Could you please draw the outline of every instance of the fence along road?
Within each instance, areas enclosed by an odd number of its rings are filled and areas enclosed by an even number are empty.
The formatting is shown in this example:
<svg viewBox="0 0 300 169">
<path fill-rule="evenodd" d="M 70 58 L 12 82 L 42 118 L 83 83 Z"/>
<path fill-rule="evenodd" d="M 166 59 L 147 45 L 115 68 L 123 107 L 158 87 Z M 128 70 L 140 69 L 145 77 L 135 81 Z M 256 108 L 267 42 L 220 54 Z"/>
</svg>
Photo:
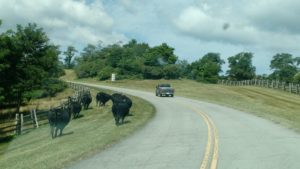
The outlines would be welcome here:
<svg viewBox="0 0 300 169">
<path fill-rule="evenodd" d="M 211 169 L 215 168 L 222 169 L 234 168 L 245 169 L 281 169 L 283 168 L 296 169 L 300 168 L 300 135 L 266 120 L 232 109 L 208 103 L 180 97 L 168 98 L 155 97 L 153 93 L 144 92 L 133 90 L 101 86 L 89 84 L 84 84 L 93 87 L 100 87 L 112 90 L 119 91 L 141 97 L 151 102 L 157 108 L 157 113 L 153 120 L 148 123 L 145 127 L 126 139 L 102 152 L 88 159 L 78 162 L 69 168 L 105 168 L 109 169 L 122 168 L 129 169 L 140 168 L 153 169 L 164 168 L 197 169 L 201 168 Z"/>
</svg>

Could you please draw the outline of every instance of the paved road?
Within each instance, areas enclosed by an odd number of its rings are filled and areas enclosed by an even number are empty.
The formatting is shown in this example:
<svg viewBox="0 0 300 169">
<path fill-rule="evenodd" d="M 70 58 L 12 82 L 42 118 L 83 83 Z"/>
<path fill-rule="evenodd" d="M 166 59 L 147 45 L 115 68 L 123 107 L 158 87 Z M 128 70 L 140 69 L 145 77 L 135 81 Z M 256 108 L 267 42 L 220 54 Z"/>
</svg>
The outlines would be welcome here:
<svg viewBox="0 0 300 169">
<path fill-rule="evenodd" d="M 104 88 L 122 92 L 137 96 L 147 100 L 155 105 L 157 112 L 155 117 L 145 127 L 129 137 L 110 148 L 96 155 L 89 159 L 81 161 L 69 168 L 75 169 L 87 169 L 91 168 L 96 169 L 166 169 L 170 168 L 175 169 L 216 169 L 300 169 L 300 135 L 266 120 L 256 117 L 252 115 L 218 105 L 208 103 L 180 97 L 168 98 L 164 98 L 157 97 L 152 93 L 133 90 L 101 86 Z"/>
</svg>

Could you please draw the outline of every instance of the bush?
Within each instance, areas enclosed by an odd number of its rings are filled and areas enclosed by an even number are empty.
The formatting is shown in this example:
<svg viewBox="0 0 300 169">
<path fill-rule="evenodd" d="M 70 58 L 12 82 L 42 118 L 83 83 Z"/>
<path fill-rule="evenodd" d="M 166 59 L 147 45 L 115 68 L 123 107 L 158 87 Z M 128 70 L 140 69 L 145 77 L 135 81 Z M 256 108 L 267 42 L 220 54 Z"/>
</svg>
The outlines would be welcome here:
<svg viewBox="0 0 300 169">
<path fill-rule="evenodd" d="M 52 97 L 56 95 L 56 93 L 61 92 L 68 86 L 63 82 L 59 80 L 55 79 L 49 79 L 49 80 L 44 82 L 43 89 L 43 95 L 42 93 L 41 97 L 46 97 L 50 96 Z"/>
<path fill-rule="evenodd" d="M 164 78 L 167 79 L 178 79 L 180 76 L 180 70 L 177 65 L 167 65 L 163 68 L 164 74 Z"/>
<path fill-rule="evenodd" d="M 294 75 L 293 80 L 294 83 L 300 83 L 300 72 L 298 72 L 298 73 Z"/>
<path fill-rule="evenodd" d="M 110 67 L 104 67 L 103 69 L 98 72 L 98 79 L 101 80 L 106 80 L 110 78 L 112 73 L 115 73 L 114 70 L 115 72 L 114 68 Z"/>
<path fill-rule="evenodd" d="M 160 79 L 164 76 L 163 69 L 160 67 L 145 66 L 144 71 L 143 77 L 146 79 Z"/>
</svg>

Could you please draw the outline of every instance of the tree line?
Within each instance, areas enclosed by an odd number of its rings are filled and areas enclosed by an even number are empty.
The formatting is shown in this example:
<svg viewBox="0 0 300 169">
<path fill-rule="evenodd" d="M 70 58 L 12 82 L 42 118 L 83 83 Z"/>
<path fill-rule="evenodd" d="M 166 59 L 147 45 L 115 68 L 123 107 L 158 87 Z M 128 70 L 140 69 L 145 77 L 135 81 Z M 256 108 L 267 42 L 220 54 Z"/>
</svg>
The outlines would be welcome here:
<svg viewBox="0 0 300 169">
<path fill-rule="evenodd" d="M 110 78 L 112 73 L 116 73 L 118 79 L 175 79 L 186 78 L 207 83 L 216 83 L 219 79 L 240 80 L 246 80 L 256 78 L 278 80 L 288 82 L 300 82 L 300 75 L 299 70 L 300 58 L 287 53 L 282 53 L 274 55 L 270 64 L 270 68 L 273 72 L 269 75 L 256 75 L 255 68 L 252 63 L 253 53 L 247 52 L 242 52 L 228 58 L 229 69 L 224 76 L 219 74 L 222 73 L 222 65 L 226 62 L 221 58 L 219 53 L 208 53 L 190 64 L 185 60 L 180 60 L 174 53 L 174 48 L 165 43 L 152 47 L 145 43 L 140 43 L 133 39 L 123 45 L 119 43 L 103 46 L 101 43 L 96 45 L 88 44 L 77 57 L 78 51 L 73 46 L 69 46 L 64 52 L 59 51 L 59 46 L 52 43 L 42 28 L 33 23 L 29 23 L 27 26 L 17 25 L 15 30 L 10 29 L 0 34 L 0 108 L 8 106 L 18 106 L 17 113 L 21 105 L 33 98 L 52 96 L 56 93 L 63 90 L 66 87 L 57 78 L 64 73 L 63 68 L 74 69 L 79 78 L 93 77 L 102 80 L 106 80 Z M 64 64 L 60 59 L 60 55 L 64 55 Z"/>
<path fill-rule="evenodd" d="M 118 74 L 118 79 L 159 79 L 163 78 L 168 79 L 176 79 L 180 77 L 183 73 L 178 62 L 178 57 L 174 53 L 174 48 L 170 47 L 165 43 L 151 48 L 148 44 L 144 43 L 139 43 L 135 40 L 130 40 L 126 45 L 115 44 L 104 47 L 100 45 L 92 45 L 90 44 L 85 47 L 79 58 L 76 59 L 76 64 L 74 68 L 76 73 L 79 78 L 92 77 L 96 77 L 100 80 L 104 80 L 109 79 L 112 73 Z"/>
<path fill-rule="evenodd" d="M 277 80 L 287 82 L 300 82 L 299 65 L 300 61 L 299 57 L 295 57 L 287 53 L 279 53 L 274 55 L 269 66 L 273 72 L 269 75 L 256 75 L 256 69 L 252 62 L 254 55 L 250 52 L 241 52 L 233 56 L 228 57 L 229 70 L 225 72 L 225 75 L 220 75 L 222 72 L 222 65 L 226 63 L 220 56 L 220 54 L 211 52 L 206 54 L 190 64 L 185 60 L 179 60 L 177 56 L 174 53 L 174 49 L 165 43 L 157 46 L 151 47 L 146 43 L 139 43 L 134 39 L 123 45 L 116 44 L 105 46 L 88 44 L 83 50 L 79 57 L 72 62 L 72 67 L 74 67 L 76 73 L 79 78 L 95 77 L 101 80 L 105 80 L 109 79 L 112 73 L 116 73 L 119 80 L 120 79 L 173 79 L 186 78 L 207 83 L 216 83 L 219 79 L 238 80 L 247 80 L 255 78 L 260 79 L 264 79 Z M 64 64 L 68 65 L 77 51 L 71 46 L 69 46 L 70 51 L 73 51 L 72 57 Z"/>
</svg>

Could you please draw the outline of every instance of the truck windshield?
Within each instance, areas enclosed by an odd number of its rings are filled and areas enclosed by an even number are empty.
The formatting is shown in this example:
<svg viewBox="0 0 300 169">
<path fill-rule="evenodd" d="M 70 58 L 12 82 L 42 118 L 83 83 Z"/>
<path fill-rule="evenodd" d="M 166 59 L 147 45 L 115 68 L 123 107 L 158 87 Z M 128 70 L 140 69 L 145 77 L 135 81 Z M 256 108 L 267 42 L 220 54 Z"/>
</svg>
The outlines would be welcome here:
<svg viewBox="0 0 300 169">
<path fill-rule="evenodd" d="M 171 85 L 169 84 L 161 84 L 160 87 L 171 87 Z"/>
</svg>

